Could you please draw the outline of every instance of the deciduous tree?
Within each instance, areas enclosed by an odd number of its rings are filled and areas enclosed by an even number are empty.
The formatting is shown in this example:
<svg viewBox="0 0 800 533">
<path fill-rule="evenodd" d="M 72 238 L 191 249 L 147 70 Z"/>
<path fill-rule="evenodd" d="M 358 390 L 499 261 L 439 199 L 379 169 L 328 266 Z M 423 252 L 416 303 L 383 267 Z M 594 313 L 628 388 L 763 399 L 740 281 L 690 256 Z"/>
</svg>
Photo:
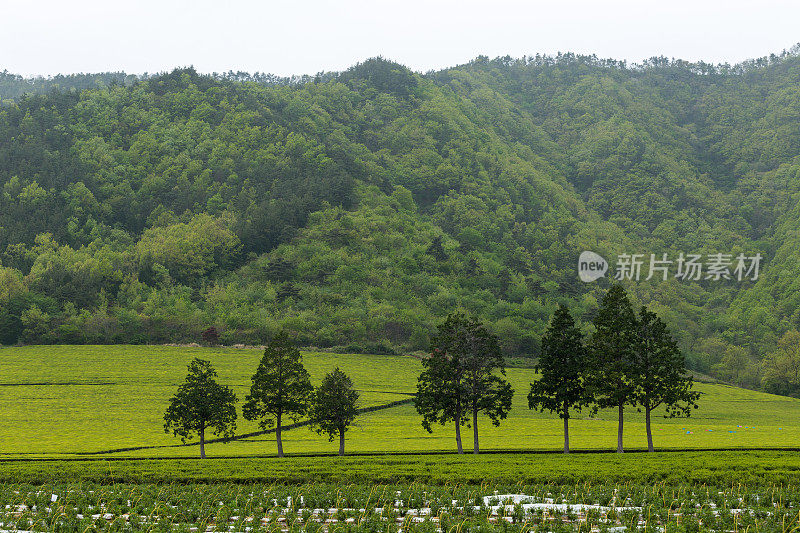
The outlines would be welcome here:
<svg viewBox="0 0 800 533">
<path fill-rule="evenodd" d="M 219 344 L 219 334 L 215 326 L 210 326 L 201 333 L 201 337 L 204 342 L 210 346 L 215 346 Z"/>
<path fill-rule="evenodd" d="M 207 429 L 212 429 L 215 435 L 231 438 L 236 430 L 236 396 L 230 388 L 216 382 L 217 373 L 209 361 L 196 358 L 189 364 L 186 380 L 171 399 L 164 417 L 164 429 L 166 433 L 172 431 L 174 435 L 181 437 L 181 441 L 185 442 L 197 434 L 200 440 L 200 457 L 205 459 L 205 438 Z"/>
<path fill-rule="evenodd" d="M 501 377 L 494 374 L 495 369 L 505 377 L 505 365 L 498 338 L 486 330 L 482 324 L 457 312 L 449 315 L 443 324 L 438 327 L 438 333 L 432 342 L 431 356 L 423 362 L 424 369 L 418 380 L 418 393 L 415 399 L 416 410 L 423 416 L 422 427 L 431 432 L 431 423 L 438 422 L 444 424 L 452 421 L 455 425 L 458 453 L 463 453 L 460 426 L 468 422 L 471 414 L 474 453 L 479 453 L 478 414 L 482 412 L 489 417 L 494 425 L 498 426 L 501 420 L 506 418 L 511 407 L 513 391 L 509 383 Z"/>
<path fill-rule="evenodd" d="M 778 342 L 778 349 L 766 357 L 764 363 L 764 375 L 762 379 L 762 385 L 766 391 L 778 394 L 796 396 L 800 394 L 800 332 L 794 329 L 786 332 Z"/>
<path fill-rule="evenodd" d="M 339 455 L 343 457 L 345 446 L 345 434 L 357 416 L 357 403 L 359 396 L 358 392 L 354 390 L 352 380 L 338 368 L 327 374 L 320 385 L 313 392 L 309 414 L 309 418 L 318 433 L 328 435 L 330 442 L 337 436 L 339 437 Z"/>
</svg>

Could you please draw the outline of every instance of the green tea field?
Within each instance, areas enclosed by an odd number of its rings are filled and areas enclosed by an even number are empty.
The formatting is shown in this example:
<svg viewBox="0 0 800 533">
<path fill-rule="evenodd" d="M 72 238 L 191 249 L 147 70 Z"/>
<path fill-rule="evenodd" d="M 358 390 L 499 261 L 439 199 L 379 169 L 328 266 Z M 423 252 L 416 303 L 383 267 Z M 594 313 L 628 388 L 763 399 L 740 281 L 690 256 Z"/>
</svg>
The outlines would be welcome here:
<svg viewBox="0 0 800 533">
<path fill-rule="evenodd" d="M 674 532 L 727 531 L 796 532 L 800 526 L 798 476 L 800 460 L 796 452 L 766 451 L 686 451 L 627 454 L 604 453 L 564 454 L 410 455 L 359 457 L 184 459 L 3 460 L 0 472 L 0 526 L 5 531 L 151 531 L 187 532 L 219 531 L 358 532 L 395 531 L 426 533 L 472 531 L 509 533 L 636 530 Z"/>
<path fill-rule="evenodd" d="M 198 454 L 197 446 L 179 446 L 180 440 L 163 432 L 163 415 L 168 399 L 184 378 L 188 362 L 194 357 L 209 359 L 218 370 L 220 382 L 233 387 L 241 403 L 262 353 L 255 350 L 137 346 L 33 346 L 0 349 L 0 453 L 4 457 L 190 457 Z M 654 418 L 654 438 L 657 449 L 748 448 L 783 448 L 800 446 L 800 400 L 720 385 L 699 383 L 699 407 L 689 419 Z M 350 375 L 361 394 L 361 407 L 377 406 L 412 398 L 421 364 L 413 357 L 319 353 L 304 353 L 304 362 L 316 383 L 336 365 Z M 453 426 L 436 426 L 431 435 L 422 428 L 414 406 L 408 403 L 363 414 L 347 436 L 347 452 L 388 453 L 454 451 Z M 509 368 L 508 377 L 515 389 L 514 407 L 508 419 L 495 429 L 486 419 L 479 424 L 482 450 L 559 450 L 562 445 L 561 421 L 553 416 L 528 411 L 526 398 L 530 381 L 536 377 L 531 369 Z M 571 422 L 571 439 L 574 450 L 612 450 L 616 446 L 616 412 L 601 412 L 594 417 L 579 413 Z M 270 455 L 276 453 L 273 435 L 262 434 L 207 446 L 208 457 Z M 289 454 L 334 454 L 338 447 L 305 426 L 284 432 L 284 450 Z M 625 444 L 630 450 L 646 447 L 643 415 L 632 408 L 626 415 Z M 239 416 L 237 433 L 241 435 L 259 431 L 258 426 Z"/>
</svg>

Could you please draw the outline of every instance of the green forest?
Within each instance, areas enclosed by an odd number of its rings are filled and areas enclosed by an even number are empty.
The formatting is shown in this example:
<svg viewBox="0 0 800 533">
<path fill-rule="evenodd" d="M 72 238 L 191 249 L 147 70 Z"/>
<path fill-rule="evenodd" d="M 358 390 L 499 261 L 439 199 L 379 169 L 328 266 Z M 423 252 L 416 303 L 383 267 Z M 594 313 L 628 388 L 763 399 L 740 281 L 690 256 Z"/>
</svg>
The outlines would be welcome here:
<svg viewBox="0 0 800 533">
<path fill-rule="evenodd" d="M 462 66 L 421 74 L 382 58 L 372 58 L 343 72 L 288 79 L 240 73 L 202 75 L 189 67 L 158 75 L 97 74 L 28 79 L 2 72 L 0 82 L 0 344 L 124 344 L 201 342 L 203 331 L 215 327 L 223 344 L 258 344 L 284 329 L 303 346 L 362 353 L 399 353 L 427 350 L 438 323 L 456 308 L 480 320 L 499 338 L 505 356 L 537 358 L 543 333 L 559 304 L 566 306 L 587 334 L 611 279 L 582 283 L 576 272 L 578 254 L 589 249 L 611 260 L 623 253 L 762 254 L 759 280 L 652 280 L 625 283 L 634 306 L 646 305 L 668 324 L 690 368 L 734 384 L 794 395 L 800 390 L 800 166 L 800 48 L 731 67 L 657 58 L 638 65 L 571 54 L 517 58 L 478 58 Z"/>
</svg>

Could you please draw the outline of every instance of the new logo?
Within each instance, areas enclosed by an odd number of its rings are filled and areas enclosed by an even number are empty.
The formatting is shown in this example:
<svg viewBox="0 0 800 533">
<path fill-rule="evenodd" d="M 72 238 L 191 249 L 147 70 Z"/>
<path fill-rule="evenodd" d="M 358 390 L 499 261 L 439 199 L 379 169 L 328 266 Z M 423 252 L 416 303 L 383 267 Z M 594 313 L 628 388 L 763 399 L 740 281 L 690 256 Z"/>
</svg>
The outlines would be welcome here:
<svg viewBox="0 0 800 533">
<path fill-rule="evenodd" d="M 580 279 L 584 282 L 592 282 L 604 276 L 608 269 L 608 263 L 603 257 L 596 253 L 591 251 L 584 251 L 579 255 L 578 266 L 578 271 Z"/>
</svg>

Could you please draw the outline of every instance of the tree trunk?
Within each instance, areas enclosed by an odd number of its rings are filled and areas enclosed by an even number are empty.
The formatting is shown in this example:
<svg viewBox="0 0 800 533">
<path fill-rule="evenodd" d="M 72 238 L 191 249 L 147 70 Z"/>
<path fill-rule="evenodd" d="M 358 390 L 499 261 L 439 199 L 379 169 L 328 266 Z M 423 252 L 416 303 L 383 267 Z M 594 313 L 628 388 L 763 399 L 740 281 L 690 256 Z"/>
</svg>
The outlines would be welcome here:
<svg viewBox="0 0 800 533">
<path fill-rule="evenodd" d="M 282 445 L 281 426 L 281 413 L 278 413 L 276 423 L 276 433 L 277 449 L 278 457 L 280 458 L 284 457 Z"/>
<path fill-rule="evenodd" d="M 563 422 L 564 426 L 564 449 L 563 453 L 568 454 L 569 452 L 569 414 L 568 407 L 566 402 L 564 402 Z"/>
<path fill-rule="evenodd" d="M 479 454 L 479 448 L 478 425 L 478 412 L 477 408 L 473 408 L 473 429 L 474 443 L 474 447 L 473 454 Z"/>
<path fill-rule="evenodd" d="M 339 433 L 339 456 L 344 456 L 345 444 L 345 430 L 344 428 L 340 428 Z"/>
<path fill-rule="evenodd" d="M 646 406 L 646 430 L 648 445 L 648 451 L 653 453 L 654 449 L 652 436 L 651 425 L 651 410 L 649 406 Z"/>
<path fill-rule="evenodd" d="M 204 446 L 205 442 L 204 435 L 204 427 L 201 427 L 200 430 L 199 434 L 200 440 L 200 455 L 201 459 L 205 459 L 205 450 Z"/>
<path fill-rule="evenodd" d="M 455 429 L 456 433 L 457 453 L 459 454 L 463 454 L 462 439 L 461 441 L 460 421 L 461 423 L 460 412 L 456 419 L 456 424 Z"/>
<path fill-rule="evenodd" d="M 619 415 L 618 426 L 618 444 L 617 453 L 624 453 L 623 446 L 623 420 L 624 402 L 620 402 L 618 408 L 619 412 L 618 417 Z"/>
</svg>

